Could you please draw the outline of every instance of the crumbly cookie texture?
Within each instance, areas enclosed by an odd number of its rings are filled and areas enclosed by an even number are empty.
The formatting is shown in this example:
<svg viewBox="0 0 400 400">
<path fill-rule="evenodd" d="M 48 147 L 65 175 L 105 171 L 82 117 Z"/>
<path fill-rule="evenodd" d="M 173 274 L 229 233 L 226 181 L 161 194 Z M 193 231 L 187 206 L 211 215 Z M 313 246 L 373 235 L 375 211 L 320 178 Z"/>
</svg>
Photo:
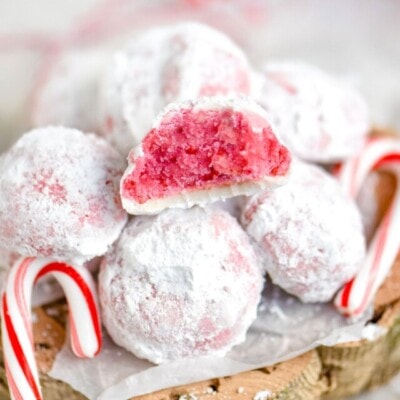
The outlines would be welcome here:
<svg viewBox="0 0 400 400">
<path fill-rule="evenodd" d="M 158 363 L 204 355 L 223 355 L 233 346 L 243 341 L 248 328 L 255 318 L 263 282 L 261 268 L 247 236 L 235 219 L 224 211 L 195 207 L 189 210 L 168 210 L 154 217 L 138 217 L 131 220 L 118 241 L 104 259 L 99 277 L 99 290 L 104 324 L 114 341 L 139 357 Z"/>
<path fill-rule="evenodd" d="M 21 137 L 15 144 L 0 160 L 0 218 L 2 222 L 0 229 L 0 246 L 25 256 L 49 256 L 65 260 L 84 261 L 105 253 L 110 245 L 117 239 L 128 218 L 121 206 L 118 191 L 119 182 L 125 163 L 119 154 L 104 140 L 93 135 L 86 135 L 77 130 L 58 127 L 47 127 L 34 130 Z"/>
<path fill-rule="evenodd" d="M 253 194 L 260 190 L 282 184 L 289 173 L 291 156 L 287 149 L 281 144 L 269 125 L 265 112 L 252 100 L 242 97 L 231 99 L 223 97 L 205 98 L 194 101 L 172 104 L 157 118 L 154 127 L 139 146 L 132 150 L 129 156 L 129 165 L 121 181 L 121 197 L 124 208 L 131 214 L 154 214 L 166 208 L 176 207 L 185 208 L 198 204 L 204 204 L 236 196 Z"/>
<path fill-rule="evenodd" d="M 242 215 L 242 223 L 246 230 L 254 239 L 265 262 L 265 267 L 273 282 L 288 292 L 295 295 L 305 302 L 325 302 L 331 300 L 336 291 L 356 273 L 361 266 L 365 255 L 365 242 L 360 214 L 354 202 L 343 194 L 339 185 L 335 179 L 319 168 L 299 161 L 293 161 L 292 173 L 286 185 L 273 191 L 266 191 L 250 198 L 244 208 Z"/>
</svg>

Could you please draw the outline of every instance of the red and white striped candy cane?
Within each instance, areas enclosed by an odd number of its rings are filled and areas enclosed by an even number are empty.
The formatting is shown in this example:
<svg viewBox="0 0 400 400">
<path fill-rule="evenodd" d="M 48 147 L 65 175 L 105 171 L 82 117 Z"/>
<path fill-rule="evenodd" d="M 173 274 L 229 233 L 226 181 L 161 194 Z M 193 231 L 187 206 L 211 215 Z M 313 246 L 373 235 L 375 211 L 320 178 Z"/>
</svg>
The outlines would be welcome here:
<svg viewBox="0 0 400 400">
<path fill-rule="evenodd" d="M 46 258 L 22 258 L 17 261 L 10 270 L 5 290 L 2 298 L 1 315 L 3 349 L 7 378 L 10 389 L 11 397 L 16 400 L 35 400 L 42 399 L 41 391 L 34 354 L 34 346 L 31 322 L 31 297 L 34 284 L 41 277 L 48 274 L 52 274 L 63 288 L 69 305 L 71 345 L 74 353 L 79 357 L 94 357 L 101 349 L 101 331 L 95 286 L 90 272 L 83 266 L 73 266 Z"/>
<path fill-rule="evenodd" d="M 367 251 L 367 255 L 362 267 L 356 276 L 342 288 L 335 299 L 335 305 L 344 315 L 355 316 L 362 314 L 372 301 L 378 289 L 389 272 L 395 260 L 400 249 L 400 139 L 388 138 L 377 138 L 370 140 L 360 154 L 342 165 L 338 172 L 338 177 L 346 192 L 351 196 L 355 198 L 367 176 L 372 170 L 381 169 L 395 174 L 397 182 L 395 195 L 390 207 L 380 224 Z"/>
</svg>

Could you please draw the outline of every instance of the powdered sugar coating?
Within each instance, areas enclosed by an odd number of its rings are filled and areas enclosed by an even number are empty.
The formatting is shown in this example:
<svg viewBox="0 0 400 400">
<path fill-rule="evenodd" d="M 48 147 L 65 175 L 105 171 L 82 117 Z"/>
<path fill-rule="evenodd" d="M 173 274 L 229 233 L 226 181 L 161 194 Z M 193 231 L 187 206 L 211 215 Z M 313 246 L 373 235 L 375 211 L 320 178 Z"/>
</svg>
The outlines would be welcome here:
<svg viewBox="0 0 400 400">
<path fill-rule="evenodd" d="M 247 198 L 246 196 L 235 196 L 237 197 L 232 197 L 224 200 L 220 200 L 213 203 L 208 206 L 210 207 L 222 210 L 228 213 L 232 216 L 237 220 L 240 220 L 240 215 L 241 217 L 242 210 L 246 202 Z"/>
<path fill-rule="evenodd" d="M 120 204 L 118 193 L 119 182 L 124 166 L 121 156 L 102 139 L 90 134 L 86 135 L 77 130 L 58 127 L 47 127 L 31 131 L 20 138 L 2 158 L 0 162 L 0 246 L 25 256 L 48 256 L 68 261 L 84 261 L 105 253 L 110 245 L 116 240 L 126 221 L 127 217 Z"/>
<path fill-rule="evenodd" d="M 34 126 L 42 126 L 56 124 L 76 128 L 86 132 L 99 131 L 100 126 L 99 107 L 99 97 L 100 81 L 107 58 L 107 53 L 98 51 L 76 51 L 64 53 L 51 68 L 48 75 L 36 94 L 34 101 L 32 120 Z"/>
<path fill-rule="evenodd" d="M 255 318 L 263 281 L 262 274 L 247 236 L 234 219 L 223 211 L 195 207 L 188 210 L 168 210 L 154 217 L 140 217 L 132 219 L 118 241 L 104 259 L 99 277 L 99 290 L 104 325 L 115 342 L 138 356 L 156 363 L 204 355 L 223 355 L 233 346 L 243 341 L 248 328 Z"/>
<path fill-rule="evenodd" d="M 283 141 L 294 154 L 304 160 L 325 163 L 340 161 L 356 153 L 361 147 L 364 142 L 370 126 L 369 115 L 365 101 L 357 91 L 345 82 L 326 73 L 315 67 L 300 63 L 282 62 L 265 64 L 263 72 L 265 78 L 263 86 L 256 95 L 259 102 L 271 116 L 272 125 L 280 134 Z"/>
<path fill-rule="evenodd" d="M 103 125 L 105 137 L 120 150 L 122 154 L 127 154 L 133 146 L 138 144 L 152 127 L 155 117 L 169 103 L 197 98 L 201 96 L 228 95 L 235 93 L 249 94 L 251 84 L 250 69 L 244 53 L 225 35 L 206 26 L 195 23 L 182 23 L 176 25 L 152 29 L 131 43 L 126 49 L 115 54 L 114 58 L 107 71 L 103 86 Z"/>
<path fill-rule="evenodd" d="M 130 213 L 136 215 L 156 213 L 171 207 L 188 208 L 194 205 L 202 205 L 236 196 L 253 194 L 260 190 L 282 184 L 285 180 L 290 168 L 291 155 L 275 135 L 271 128 L 265 111 L 253 101 L 246 97 L 229 98 L 216 96 L 178 103 L 171 103 L 157 118 L 151 130 L 141 144 L 131 151 L 128 159 L 129 165 L 121 181 L 121 196 L 123 207 Z"/>
<path fill-rule="evenodd" d="M 366 251 L 360 214 L 354 202 L 343 194 L 337 181 L 320 168 L 297 161 L 292 165 L 292 173 L 286 185 L 273 191 L 265 192 L 253 196 L 245 206 L 242 216 L 243 226 L 258 244 L 265 261 L 265 267 L 275 284 L 306 302 L 329 301 L 338 289 L 358 271 L 362 264 Z"/>
<path fill-rule="evenodd" d="M 10 269 L 13 264 L 20 258 L 20 255 L 17 253 L 5 248 L 0 248 L 0 268 L 9 269 Z"/>
</svg>

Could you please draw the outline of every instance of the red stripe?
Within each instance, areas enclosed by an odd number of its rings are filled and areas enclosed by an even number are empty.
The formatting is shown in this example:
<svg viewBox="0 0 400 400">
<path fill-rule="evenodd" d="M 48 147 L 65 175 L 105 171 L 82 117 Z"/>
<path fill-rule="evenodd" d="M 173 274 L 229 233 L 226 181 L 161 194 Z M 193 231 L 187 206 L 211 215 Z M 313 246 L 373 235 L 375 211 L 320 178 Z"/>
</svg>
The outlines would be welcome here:
<svg viewBox="0 0 400 400">
<path fill-rule="evenodd" d="M 392 217 L 393 209 L 393 205 L 386 215 L 383 223 L 380 237 L 378 240 L 376 251 L 370 272 L 367 286 L 360 306 L 352 314 L 356 314 L 363 310 L 367 300 L 374 280 L 376 276 L 377 270 L 380 266 L 380 262 L 385 246 L 388 230 L 388 226 Z M 400 162 L 400 153 L 389 153 L 378 160 L 372 168 L 374 170 L 383 167 L 385 164 L 393 162 Z M 348 305 L 354 280 L 354 279 L 347 284 L 343 289 L 341 302 L 342 306 L 347 307 Z M 359 159 L 356 158 L 353 171 L 357 171 L 358 167 Z"/>
<path fill-rule="evenodd" d="M 384 166 L 384 164 L 389 163 L 395 162 L 396 163 L 400 162 L 400 154 L 398 153 L 389 153 L 378 160 L 375 164 L 373 168 L 374 169 L 378 169 Z"/>
<path fill-rule="evenodd" d="M 30 257 L 24 259 L 18 267 L 14 283 L 14 289 L 18 308 L 21 310 L 21 314 L 25 327 L 26 331 L 30 338 L 33 347 L 33 335 L 30 323 L 27 319 L 27 317 L 30 313 L 28 309 L 27 304 L 25 297 L 25 293 L 23 289 L 27 269 L 32 262 L 34 258 Z"/>
<path fill-rule="evenodd" d="M 98 348 L 94 355 L 96 355 L 100 352 L 102 339 L 101 338 L 101 330 L 99 317 L 97 307 L 90 288 L 88 286 L 83 278 L 75 268 L 67 264 L 59 262 L 52 262 L 41 269 L 35 280 L 37 280 L 48 273 L 55 272 L 60 272 L 65 274 L 73 279 L 78 286 L 82 293 L 84 297 L 87 304 L 88 304 L 91 317 L 98 344 Z"/>
<path fill-rule="evenodd" d="M 5 325 L 9 338 L 12 347 L 15 355 L 18 361 L 19 365 L 23 372 L 26 378 L 28 383 L 32 389 L 34 395 L 37 400 L 42 400 L 42 398 L 38 384 L 35 379 L 26 358 L 23 350 L 20 343 L 9 314 L 6 294 L 3 294 L 3 316 Z M 33 353 L 33 348 L 30 349 L 25 351 L 32 351 Z"/>
<path fill-rule="evenodd" d="M 343 289 L 343 291 L 341 295 L 341 306 L 347 308 L 348 306 L 350 296 L 352 287 L 354 283 L 354 278 L 346 284 Z"/>
<path fill-rule="evenodd" d="M 347 193 L 354 197 L 356 196 L 356 192 L 355 177 L 359 169 L 360 157 L 358 157 L 353 160 L 352 165 L 351 172 L 351 176 L 350 187 L 346 188 Z"/>
<path fill-rule="evenodd" d="M 378 240 L 376 251 L 371 270 L 369 275 L 368 284 L 363 297 L 362 301 L 360 305 L 354 313 L 358 314 L 358 313 L 362 312 L 364 308 L 368 298 L 368 294 L 369 294 L 374 281 L 375 280 L 377 271 L 380 267 L 380 263 L 385 246 L 387 236 L 388 228 L 391 218 L 392 212 L 392 208 L 391 208 L 384 220 L 382 227 L 382 232 Z"/>
<path fill-rule="evenodd" d="M 85 358 L 85 355 L 82 349 L 77 332 L 77 330 L 74 317 L 72 313 L 70 313 L 70 317 L 71 327 L 70 326 L 71 332 L 71 339 L 73 346 L 75 355 L 82 358 Z"/>
<path fill-rule="evenodd" d="M 15 399 L 16 400 L 24 400 L 17 386 L 8 366 L 8 364 L 5 359 L 5 361 L 4 362 L 6 371 L 6 375 L 10 391 Z"/>
</svg>

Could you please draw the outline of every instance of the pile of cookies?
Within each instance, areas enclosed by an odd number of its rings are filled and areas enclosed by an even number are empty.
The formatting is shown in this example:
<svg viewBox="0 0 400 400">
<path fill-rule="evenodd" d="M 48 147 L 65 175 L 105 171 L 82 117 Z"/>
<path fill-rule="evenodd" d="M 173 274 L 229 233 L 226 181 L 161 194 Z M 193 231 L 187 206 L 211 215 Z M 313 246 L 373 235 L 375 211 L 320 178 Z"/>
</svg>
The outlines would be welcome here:
<svg viewBox="0 0 400 400">
<path fill-rule="evenodd" d="M 339 312 L 355 317 L 365 311 L 396 257 L 400 244 L 395 229 L 400 225 L 399 189 L 378 229 L 367 242 L 363 221 L 377 217 L 356 198 L 370 171 L 385 170 L 399 178 L 400 140 L 384 138 L 369 140 L 370 122 L 365 101 L 350 85 L 316 68 L 299 63 L 267 63 L 260 72 L 252 68 L 245 54 L 226 36 L 208 27 L 192 23 L 152 29 L 112 56 L 68 55 L 56 64 L 37 94 L 32 118 L 38 128 L 22 136 L 0 160 L 0 247 L 21 256 L 10 268 L 2 305 L 3 344 L 9 385 L 14 398 L 42 398 L 33 354 L 29 304 L 33 284 L 41 277 L 50 273 L 62 284 L 70 307 L 72 348 L 77 356 L 92 357 L 101 349 L 100 320 L 114 341 L 140 358 L 159 363 L 205 355 L 223 355 L 245 339 L 246 332 L 256 317 L 266 274 L 279 287 L 305 302 L 328 302 L 334 300 Z M 97 284 L 84 264 L 98 256 L 103 257 Z"/>
</svg>

